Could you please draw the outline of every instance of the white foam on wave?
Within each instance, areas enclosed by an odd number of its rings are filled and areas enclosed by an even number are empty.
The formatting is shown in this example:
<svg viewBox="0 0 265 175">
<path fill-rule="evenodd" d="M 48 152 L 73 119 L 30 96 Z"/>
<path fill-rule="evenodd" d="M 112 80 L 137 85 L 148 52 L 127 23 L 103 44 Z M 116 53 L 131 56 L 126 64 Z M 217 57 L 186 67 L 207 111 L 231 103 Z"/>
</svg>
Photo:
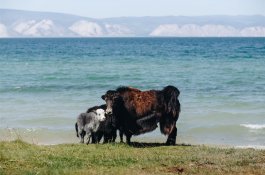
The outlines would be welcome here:
<svg viewBox="0 0 265 175">
<path fill-rule="evenodd" d="M 26 130 L 29 132 L 34 132 L 38 130 L 35 128 L 27 128 Z"/>
<path fill-rule="evenodd" d="M 265 124 L 240 124 L 240 126 L 241 126 L 252 129 L 265 129 Z"/>
<path fill-rule="evenodd" d="M 234 148 L 239 148 L 244 149 L 251 148 L 255 149 L 264 150 L 265 148 L 265 144 L 264 146 L 262 145 L 249 145 L 245 146 L 237 146 Z"/>
</svg>

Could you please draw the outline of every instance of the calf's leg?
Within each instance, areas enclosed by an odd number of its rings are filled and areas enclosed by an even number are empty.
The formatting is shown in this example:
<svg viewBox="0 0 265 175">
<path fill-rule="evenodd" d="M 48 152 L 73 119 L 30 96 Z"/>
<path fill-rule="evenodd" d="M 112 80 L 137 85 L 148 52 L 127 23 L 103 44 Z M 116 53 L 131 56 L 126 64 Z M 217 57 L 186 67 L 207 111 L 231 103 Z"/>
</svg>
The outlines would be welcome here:
<svg viewBox="0 0 265 175">
<path fill-rule="evenodd" d="M 86 134 L 86 133 L 83 129 L 80 134 L 80 143 L 84 143 L 84 138 Z"/>
<path fill-rule="evenodd" d="M 87 143 L 85 144 L 89 144 L 90 142 L 91 137 L 91 133 L 87 133 L 87 137 L 88 135 L 87 139 Z"/>
</svg>

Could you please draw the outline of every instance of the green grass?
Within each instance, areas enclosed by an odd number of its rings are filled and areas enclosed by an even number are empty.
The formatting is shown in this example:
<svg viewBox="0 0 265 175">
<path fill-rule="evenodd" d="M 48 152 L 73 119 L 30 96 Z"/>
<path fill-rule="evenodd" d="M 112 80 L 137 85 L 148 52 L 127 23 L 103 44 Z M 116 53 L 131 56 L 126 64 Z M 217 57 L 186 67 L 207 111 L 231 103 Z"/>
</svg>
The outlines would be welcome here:
<svg viewBox="0 0 265 175">
<path fill-rule="evenodd" d="M 48 146 L 41 146 L 29 144 L 18 140 L 11 142 L 0 142 L 0 174 L 61 174 L 134 174 L 140 175 L 145 174 L 215 174 L 265 174 L 265 150 L 222 148 L 216 148 L 205 146 L 163 146 L 135 147 L 122 144 L 93 144 L 89 145 L 75 144 L 67 144 Z"/>
</svg>

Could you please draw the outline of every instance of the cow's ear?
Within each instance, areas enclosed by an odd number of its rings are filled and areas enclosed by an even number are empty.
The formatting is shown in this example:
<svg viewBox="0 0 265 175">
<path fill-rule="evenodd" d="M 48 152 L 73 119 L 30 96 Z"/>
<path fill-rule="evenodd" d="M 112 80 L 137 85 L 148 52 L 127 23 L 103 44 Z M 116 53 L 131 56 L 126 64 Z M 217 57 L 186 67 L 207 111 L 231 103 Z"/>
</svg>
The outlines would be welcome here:
<svg viewBox="0 0 265 175">
<path fill-rule="evenodd" d="M 105 99 L 105 95 L 102 95 L 101 97 L 104 101 Z"/>
</svg>

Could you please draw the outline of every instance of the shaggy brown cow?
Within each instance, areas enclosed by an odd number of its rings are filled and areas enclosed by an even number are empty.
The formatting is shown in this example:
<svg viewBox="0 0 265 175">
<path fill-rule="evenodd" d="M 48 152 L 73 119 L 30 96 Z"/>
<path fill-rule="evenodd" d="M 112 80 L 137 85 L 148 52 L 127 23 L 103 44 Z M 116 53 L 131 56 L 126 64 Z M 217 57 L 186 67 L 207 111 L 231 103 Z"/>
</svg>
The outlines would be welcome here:
<svg viewBox="0 0 265 175">
<path fill-rule="evenodd" d="M 130 145 L 130 140 L 132 135 L 138 135 L 143 133 L 152 131 L 157 128 L 157 123 L 160 123 L 160 131 L 164 134 L 169 136 L 166 143 L 168 145 L 175 145 L 177 133 L 176 122 L 178 119 L 180 111 L 180 104 L 178 98 L 180 92 L 176 87 L 172 86 L 167 86 L 162 90 L 157 90 L 141 91 L 138 89 L 130 87 L 120 87 L 115 90 L 111 90 L 107 91 L 105 95 L 102 96 L 102 99 L 106 101 L 107 108 L 105 113 L 111 114 L 113 113 L 117 118 L 119 125 L 120 130 L 122 130 L 126 136 L 127 142 Z"/>
</svg>

